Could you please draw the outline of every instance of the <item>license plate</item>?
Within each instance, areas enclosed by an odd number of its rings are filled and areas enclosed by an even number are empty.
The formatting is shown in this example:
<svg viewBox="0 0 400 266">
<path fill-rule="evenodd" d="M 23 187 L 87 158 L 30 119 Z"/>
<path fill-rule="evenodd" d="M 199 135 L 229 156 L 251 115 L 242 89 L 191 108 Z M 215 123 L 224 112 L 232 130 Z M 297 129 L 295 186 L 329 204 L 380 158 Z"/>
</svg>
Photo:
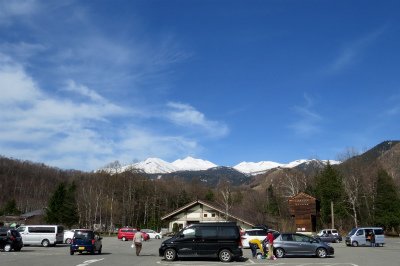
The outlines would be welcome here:
<svg viewBox="0 0 400 266">
<path fill-rule="evenodd" d="M 84 250 L 86 248 L 84 247 L 78 247 L 78 250 Z"/>
</svg>

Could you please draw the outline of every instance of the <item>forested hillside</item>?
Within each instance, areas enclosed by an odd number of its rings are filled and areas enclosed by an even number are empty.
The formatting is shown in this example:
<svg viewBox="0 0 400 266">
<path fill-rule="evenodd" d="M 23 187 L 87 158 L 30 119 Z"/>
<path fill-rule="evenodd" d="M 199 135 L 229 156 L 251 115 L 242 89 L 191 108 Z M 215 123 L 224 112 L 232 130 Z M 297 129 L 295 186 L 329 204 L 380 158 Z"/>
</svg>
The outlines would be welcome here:
<svg viewBox="0 0 400 266">
<path fill-rule="evenodd" d="M 346 231 L 356 226 L 369 225 L 384 226 L 387 231 L 398 231 L 400 223 L 400 200 L 399 196 L 400 174 L 400 142 L 382 142 L 376 147 L 362 154 L 353 149 L 349 149 L 339 156 L 344 163 L 337 166 L 328 165 L 322 169 L 318 165 L 313 169 L 291 169 L 277 168 L 248 180 L 243 176 L 237 176 L 238 183 L 224 175 L 219 170 L 217 176 L 212 176 L 212 171 L 207 171 L 204 176 L 196 176 L 194 172 L 186 179 L 171 176 L 167 178 L 153 179 L 133 169 L 128 169 L 123 173 L 116 171 L 121 167 L 117 161 L 108 165 L 108 169 L 117 169 L 112 173 L 103 171 L 90 173 L 72 170 L 63 170 L 32 162 L 0 157 L 0 206 L 1 214 L 19 214 L 47 207 L 49 212 L 56 208 L 55 198 L 64 193 L 68 204 L 60 203 L 64 212 L 73 209 L 75 224 L 69 224 L 62 219 L 56 220 L 68 227 L 91 227 L 95 224 L 103 224 L 108 231 L 121 226 L 142 226 L 158 230 L 166 225 L 159 218 L 196 199 L 213 200 L 222 204 L 227 204 L 236 211 L 245 210 L 253 216 L 257 223 L 266 225 L 277 230 L 295 231 L 293 218 L 289 215 L 288 199 L 300 192 L 305 192 L 321 200 L 321 211 L 318 220 L 318 227 L 330 227 L 331 220 L 330 205 L 334 202 L 335 225 L 340 230 Z M 216 184 L 210 188 L 199 181 L 205 178 L 209 179 Z"/>
</svg>

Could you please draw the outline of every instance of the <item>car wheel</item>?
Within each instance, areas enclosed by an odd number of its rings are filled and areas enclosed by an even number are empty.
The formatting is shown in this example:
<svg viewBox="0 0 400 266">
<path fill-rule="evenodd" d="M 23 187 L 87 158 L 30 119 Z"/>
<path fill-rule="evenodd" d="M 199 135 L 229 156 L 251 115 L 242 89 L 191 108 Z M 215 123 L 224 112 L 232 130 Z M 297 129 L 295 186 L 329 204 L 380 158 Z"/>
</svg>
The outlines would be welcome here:
<svg viewBox="0 0 400 266">
<path fill-rule="evenodd" d="M 12 248 L 11 244 L 7 244 L 3 246 L 5 247 L 2 249 L 6 252 L 10 252 Z"/>
<path fill-rule="evenodd" d="M 44 247 L 49 247 L 50 243 L 49 240 L 46 239 L 42 241 L 41 245 Z"/>
<path fill-rule="evenodd" d="M 160 239 L 160 236 L 156 235 L 155 237 L 156 239 Z"/>
<path fill-rule="evenodd" d="M 225 249 L 223 250 L 221 250 L 219 254 L 219 258 L 221 262 L 230 262 L 232 259 L 232 254 L 229 250 Z"/>
<path fill-rule="evenodd" d="M 339 243 L 340 242 L 338 238 L 335 238 L 334 241 L 335 243 Z"/>
<path fill-rule="evenodd" d="M 176 251 L 174 249 L 170 248 L 166 250 L 164 254 L 164 256 L 165 260 L 170 261 L 174 261 L 176 258 Z"/>
<path fill-rule="evenodd" d="M 279 248 L 275 249 L 275 256 L 278 258 L 283 258 L 285 256 L 285 252 L 282 248 Z"/>
<path fill-rule="evenodd" d="M 74 255 L 74 251 L 71 250 L 70 253 L 70 255 Z"/>
<path fill-rule="evenodd" d="M 353 248 L 354 247 L 358 247 L 358 243 L 359 242 L 355 241 L 353 242 L 352 243 Z"/>
<path fill-rule="evenodd" d="M 71 238 L 67 238 L 65 241 L 66 244 L 71 244 Z"/>
<path fill-rule="evenodd" d="M 122 237 L 121 241 L 122 240 L 123 241 L 127 241 L 126 237 Z"/>
<path fill-rule="evenodd" d="M 327 257 L 327 253 L 326 249 L 322 248 L 318 248 L 316 251 L 316 253 L 317 257 L 321 258 L 325 258 Z"/>
</svg>

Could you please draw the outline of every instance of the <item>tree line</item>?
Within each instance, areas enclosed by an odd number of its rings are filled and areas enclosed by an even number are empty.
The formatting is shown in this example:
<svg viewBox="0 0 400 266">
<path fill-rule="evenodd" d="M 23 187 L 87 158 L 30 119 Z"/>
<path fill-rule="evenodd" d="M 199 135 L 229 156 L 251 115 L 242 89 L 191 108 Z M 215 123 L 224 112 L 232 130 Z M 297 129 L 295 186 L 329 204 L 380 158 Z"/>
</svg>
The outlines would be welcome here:
<svg viewBox="0 0 400 266">
<path fill-rule="evenodd" d="M 136 226 L 158 230 L 167 226 L 161 219 L 165 215 L 197 199 L 211 200 L 220 203 L 228 213 L 232 210 L 250 213 L 256 223 L 263 224 L 280 231 L 296 231 L 294 218 L 290 216 L 288 200 L 300 192 L 305 192 L 320 200 L 321 209 L 317 222 L 318 228 L 326 228 L 331 226 L 332 220 L 331 204 L 333 204 L 335 226 L 342 231 L 347 231 L 356 226 L 383 226 L 387 232 L 398 232 L 400 224 L 400 204 L 398 179 L 378 164 L 364 165 L 355 161 L 344 163 L 338 168 L 328 164 L 325 168 L 310 174 L 293 169 L 278 169 L 257 178 L 262 185 L 246 185 L 234 186 L 222 177 L 216 187 L 210 188 L 201 183 L 200 179 L 194 178 L 188 183 L 179 178 L 159 179 L 152 179 L 132 168 L 120 173 L 121 164 L 117 161 L 106 166 L 107 171 L 85 172 L 73 170 L 63 170 L 32 162 L 0 157 L 0 206 L 1 214 L 21 214 L 46 207 L 46 213 L 43 222 L 81 228 L 94 228 L 99 225 L 102 230 L 111 233 L 121 226 Z"/>
</svg>

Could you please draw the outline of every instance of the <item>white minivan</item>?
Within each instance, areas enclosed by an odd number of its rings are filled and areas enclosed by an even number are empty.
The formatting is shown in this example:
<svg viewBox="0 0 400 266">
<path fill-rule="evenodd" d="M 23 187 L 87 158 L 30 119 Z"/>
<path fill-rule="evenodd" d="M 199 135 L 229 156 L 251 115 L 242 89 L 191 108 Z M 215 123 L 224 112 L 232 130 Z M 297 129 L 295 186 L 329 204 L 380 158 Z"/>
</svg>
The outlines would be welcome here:
<svg viewBox="0 0 400 266">
<path fill-rule="evenodd" d="M 319 236 L 326 235 L 339 235 L 337 229 L 323 229 L 319 231 L 317 235 Z"/>
<path fill-rule="evenodd" d="M 17 228 L 20 233 L 22 237 L 24 245 L 41 245 L 47 247 L 51 245 L 54 246 L 57 244 L 62 244 L 64 236 L 63 234 L 64 228 L 60 225 L 23 225 Z"/>
<path fill-rule="evenodd" d="M 375 236 L 375 240 L 376 246 L 383 246 L 385 243 L 385 239 L 384 232 L 382 227 L 359 227 L 361 228 L 356 228 L 352 229 L 346 237 L 346 245 L 355 247 L 360 246 L 371 246 L 370 237 L 371 239 L 371 233 L 374 232 Z"/>
</svg>

